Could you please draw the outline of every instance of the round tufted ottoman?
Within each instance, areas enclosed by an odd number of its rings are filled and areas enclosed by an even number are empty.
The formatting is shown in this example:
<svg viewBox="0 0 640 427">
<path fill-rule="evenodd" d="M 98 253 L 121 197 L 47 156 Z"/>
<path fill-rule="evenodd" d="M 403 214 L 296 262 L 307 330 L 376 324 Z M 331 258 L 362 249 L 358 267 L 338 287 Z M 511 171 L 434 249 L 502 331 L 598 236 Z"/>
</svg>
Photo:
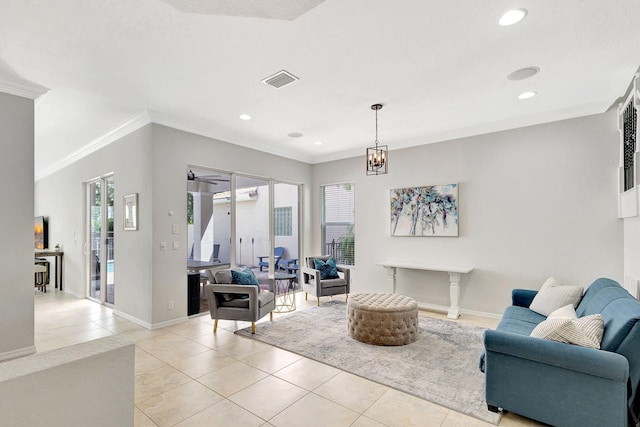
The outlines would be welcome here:
<svg viewBox="0 0 640 427">
<path fill-rule="evenodd" d="M 348 332 L 352 338 L 365 343 L 377 345 L 406 345 L 416 341 L 418 334 L 418 309 L 416 301 L 409 297 L 397 294 L 375 293 L 353 294 L 349 297 L 347 315 L 348 319 Z"/>
</svg>

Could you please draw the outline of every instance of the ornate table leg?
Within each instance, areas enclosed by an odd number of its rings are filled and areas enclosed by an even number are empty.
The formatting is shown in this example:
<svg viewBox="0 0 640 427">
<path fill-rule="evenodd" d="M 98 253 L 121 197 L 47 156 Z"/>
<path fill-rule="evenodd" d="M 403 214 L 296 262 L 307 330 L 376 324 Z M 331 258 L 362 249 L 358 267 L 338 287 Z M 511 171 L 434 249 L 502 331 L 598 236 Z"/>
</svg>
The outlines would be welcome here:
<svg viewBox="0 0 640 427">
<path fill-rule="evenodd" d="M 450 280 L 450 306 L 447 317 L 451 319 L 458 319 L 460 310 L 458 304 L 460 291 L 459 289 L 460 273 L 448 272 Z"/>
<path fill-rule="evenodd" d="M 392 283 L 392 293 L 396 294 L 396 267 L 388 266 L 384 266 L 387 271 L 388 278 Z"/>
</svg>

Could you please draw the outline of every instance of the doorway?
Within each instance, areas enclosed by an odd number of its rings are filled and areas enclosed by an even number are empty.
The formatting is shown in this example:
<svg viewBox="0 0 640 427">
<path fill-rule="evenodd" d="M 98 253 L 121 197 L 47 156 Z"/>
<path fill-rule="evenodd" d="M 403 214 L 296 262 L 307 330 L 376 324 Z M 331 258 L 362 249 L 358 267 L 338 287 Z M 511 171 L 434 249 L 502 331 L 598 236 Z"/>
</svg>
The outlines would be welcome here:
<svg viewBox="0 0 640 427">
<path fill-rule="evenodd" d="M 86 286 L 88 298 L 104 305 L 113 306 L 115 298 L 114 226 L 114 195 L 115 189 L 113 176 L 109 175 L 87 182 L 86 186 L 87 194 L 87 205 L 86 209 L 87 225 L 85 235 L 85 250 L 87 269 Z"/>
</svg>

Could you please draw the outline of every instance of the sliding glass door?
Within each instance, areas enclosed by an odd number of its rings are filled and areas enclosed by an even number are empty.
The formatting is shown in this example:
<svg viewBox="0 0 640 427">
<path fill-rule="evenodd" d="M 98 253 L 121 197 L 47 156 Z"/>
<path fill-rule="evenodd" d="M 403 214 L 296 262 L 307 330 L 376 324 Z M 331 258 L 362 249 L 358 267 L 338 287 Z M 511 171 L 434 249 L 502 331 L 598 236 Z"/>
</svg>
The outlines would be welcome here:
<svg viewBox="0 0 640 427">
<path fill-rule="evenodd" d="M 235 183 L 236 244 L 236 265 L 241 266 L 257 267 L 258 271 L 269 272 L 269 258 L 271 243 L 269 229 L 270 184 L 268 180 L 237 175 Z"/>
<path fill-rule="evenodd" d="M 285 248 L 282 258 L 278 264 L 278 271 L 287 273 L 297 274 L 299 269 L 299 189 L 299 185 L 279 182 L 274 184 L 274 234 L 275 246 Z"/>
<path fill-rule="evenodd" d="M 85 250 L 87 269 L 88 274 L 86 280 L 87 297 L 102 304 L 113 305 L 115 296 L 114 230 L 114 181 L 112 175 L 91 181 L 86 184 L 87 194 L 87 225 L 85 241 Z"/>
</svg>

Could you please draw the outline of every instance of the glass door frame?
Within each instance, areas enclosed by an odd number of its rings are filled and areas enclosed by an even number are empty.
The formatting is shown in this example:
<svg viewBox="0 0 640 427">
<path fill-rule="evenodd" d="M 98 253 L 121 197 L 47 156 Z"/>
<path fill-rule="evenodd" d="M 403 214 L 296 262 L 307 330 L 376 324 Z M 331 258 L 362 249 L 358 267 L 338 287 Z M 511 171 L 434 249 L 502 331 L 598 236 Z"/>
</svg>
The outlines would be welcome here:
<svg viewBox="0 0 640 427">
<path fill-rule="evenodd" d="M 231 245 L 230 250 L 230 262 L 224 267 L 237 267 L 237 256 L 237 218 L 236 181 L 238 177 L 253 179 L 264 180 L 268 185 L 269 190 L 268 231 L 268 235 L 270 244 L 269 257 L 269 266 L 268 275 L 272 278 L 275 272 L 274 267 L 274 256 L 273 252 L 275 239 L 274 215 L 275 207 L 274 186 L 278 183 L 288 184 L 297 186 L 298 198 L 298 204 L 297 208 L 298 222 L 297 233 L 299 262 L 303 262 L 304 258 L 304 237 L 302 232 L 303 228 L 301 219 L 303 214 L 303 206 L 304 184 L 297 182 L 262 176 L 248 173 L 236 172 L 224 169 L 193 164 L 188 164 L 186 169 L 198 169 L 205 170 L 212 173 L 221 173 L 228 174 L 231 180 L 230 193 L 230 241 Z"/>
<path fill-rule="evenodd" d="M 85 229 L 85 242 L 84 246 L 85 262 L 85 294 L 86 298 L 103 305 L 113 308 L 113 303 L 107 302 L 107 285 L 108 263 L 107 242 L 108 238 L 108 209 L 107 202 L 109 181 L 114 183 L 113 172 L 89 180 L 85 182 L 85 216 L 86 220 Z M 99 255 L 103 265 L 100 269 L 100 282 L 101 290 L 99 299 L 91 295 L 92 270 L 91 269 L 92 241 L 91 218 L 91 195 L 90 193 L 92 185 L 99 182 L 101 186 L 100 203 L 100 212 L 101 224 L 100 228 Z M 115 214 L 115 196 L 114 198 L 114 216 Z"/>
</svg>

